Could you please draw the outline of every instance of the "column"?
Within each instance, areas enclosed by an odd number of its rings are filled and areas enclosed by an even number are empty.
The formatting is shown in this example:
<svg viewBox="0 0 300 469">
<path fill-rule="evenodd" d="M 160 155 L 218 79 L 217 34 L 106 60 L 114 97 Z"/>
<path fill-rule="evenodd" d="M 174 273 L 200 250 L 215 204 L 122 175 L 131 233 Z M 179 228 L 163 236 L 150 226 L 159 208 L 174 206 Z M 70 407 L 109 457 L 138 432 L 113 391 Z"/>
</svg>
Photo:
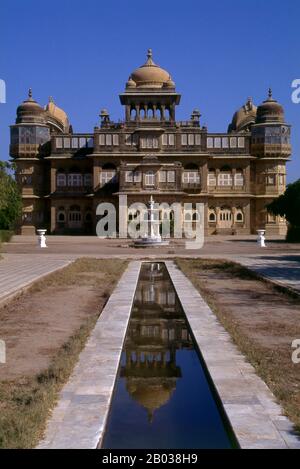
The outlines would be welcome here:
<svg viewBox="0 0 300 469">
<path fill-rule="evenodd" d="M 56 190 L 56 179 L 57 169 L 55 167 L 51 167 L 51 193 L 54 193 Z"/>
<path fill-rule="evenodd" d="M 208 165 L 206 161 L 203 166 L 201 168 L 201 189 L 206 192 L 207 192 L 208 186 Z"/>
<path fill-rule="evenodd" d="M 125 118 L 127 122 L 130 120 L 130 105 L 126 105 L 125 112 Z"/>
<path fill-rule="evenodd" d="M 164 121 L 165 121 L 165 105 L 162 105 L 161 108 L 161 120 Z"/>
<path fill-rule="evenodd" d="M 56 208 L 55 206 L 51 206 L 51 226 L 50 231 L 52 234 L 55 230 L 56 226 Z"/>
<path fill-rule="evenodd" d="M 127 196 L 121 195 L 119 195 L 119 238 L 127 238 L 128 230 L 128 213 L 127 200 Z"/>
</svg>

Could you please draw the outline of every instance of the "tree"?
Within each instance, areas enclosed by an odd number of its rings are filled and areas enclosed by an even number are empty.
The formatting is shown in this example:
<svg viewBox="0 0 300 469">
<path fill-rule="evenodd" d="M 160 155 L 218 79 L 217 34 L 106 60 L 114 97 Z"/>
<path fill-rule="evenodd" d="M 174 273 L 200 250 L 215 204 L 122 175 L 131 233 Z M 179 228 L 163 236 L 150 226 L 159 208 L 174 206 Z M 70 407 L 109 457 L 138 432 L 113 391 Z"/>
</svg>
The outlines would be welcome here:
<svg viewBox="0 0 300 469">
<path fill-rule="evenodd" d="M 280 196 L 271 203 L 267 208 L 270 213 L 284 217 L 285 217 L 289 224 L 289 227 L 287 237 L 287 241 L 292 242 L 300 242 L 300 179 L 295 182 L 288 185 L 286 190 L 284 194 Z"/>
<path fill-rule="evenodd" d="M 14 169 L 14 165 L 12 163 L 0 161 L 0 230 L 10 230 L 14 228 L 17 220 L 20 215 L 21 211 L 21 198 L 20 193 L 18 189 L 17 184 L 11 173 Z"/>
</svg>

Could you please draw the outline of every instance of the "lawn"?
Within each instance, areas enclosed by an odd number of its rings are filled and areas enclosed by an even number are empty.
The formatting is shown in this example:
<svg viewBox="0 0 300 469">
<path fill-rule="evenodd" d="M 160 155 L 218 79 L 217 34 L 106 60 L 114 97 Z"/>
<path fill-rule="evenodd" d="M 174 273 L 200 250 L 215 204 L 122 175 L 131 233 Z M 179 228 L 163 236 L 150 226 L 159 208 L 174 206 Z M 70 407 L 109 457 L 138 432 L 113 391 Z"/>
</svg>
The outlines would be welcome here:
<svg viewBox="0 0 300 469">
<path fill-rule="evenodd" d="M 267 384 L 283 408 L 286 414 L 300 432 L 300 365 L 292 363 L 292 341 L 300 336 L 300 297 L 261 279 L 256 274 L 237 264 L 227 261 L 195 259 L 177 259 L 177 265 L 189 278 L 205 299 L 224 327 L 228 331 L 238 348 L 255 368 L 257 373 Z"/>
</svg>

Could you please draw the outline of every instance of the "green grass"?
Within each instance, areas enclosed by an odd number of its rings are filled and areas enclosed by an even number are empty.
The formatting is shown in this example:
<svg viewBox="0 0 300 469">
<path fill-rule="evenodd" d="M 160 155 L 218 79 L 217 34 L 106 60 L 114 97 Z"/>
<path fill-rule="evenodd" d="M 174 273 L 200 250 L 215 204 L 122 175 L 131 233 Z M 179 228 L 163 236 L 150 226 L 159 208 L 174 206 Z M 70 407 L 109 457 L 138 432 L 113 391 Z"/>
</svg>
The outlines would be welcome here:
<svg viewBox="0 0 300 469">
<path fill-rule="evenodd" d="M 0 243 L 3 242 L 9 242 L 14 233 L 12 232 L 14 231 L 4 230 L 0 230 Z"/>
</svg>

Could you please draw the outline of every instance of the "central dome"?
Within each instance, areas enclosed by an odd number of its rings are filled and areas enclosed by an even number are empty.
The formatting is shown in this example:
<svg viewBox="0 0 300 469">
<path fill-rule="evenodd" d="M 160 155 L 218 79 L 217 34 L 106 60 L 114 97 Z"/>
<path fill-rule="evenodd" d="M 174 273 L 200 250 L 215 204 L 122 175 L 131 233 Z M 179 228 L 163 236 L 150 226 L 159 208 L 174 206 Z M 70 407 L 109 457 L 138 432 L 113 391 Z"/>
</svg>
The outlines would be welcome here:
<svg viewBox="0 0 300 469">
<path fill-rule="evenodd" d="M 136 87 L 147 88 L 161 88 L 165 86 L 170 87 L 170 84 L 174 86 L 169 73 L 154 63 L 152 59 L 152 50 L 148 48 L 147 59 L 145 64 L 135 70 L 131 75 L 128 84 L 129 82 L 132 88 L 133 82 L 136 84 Z"/>
</svg>

